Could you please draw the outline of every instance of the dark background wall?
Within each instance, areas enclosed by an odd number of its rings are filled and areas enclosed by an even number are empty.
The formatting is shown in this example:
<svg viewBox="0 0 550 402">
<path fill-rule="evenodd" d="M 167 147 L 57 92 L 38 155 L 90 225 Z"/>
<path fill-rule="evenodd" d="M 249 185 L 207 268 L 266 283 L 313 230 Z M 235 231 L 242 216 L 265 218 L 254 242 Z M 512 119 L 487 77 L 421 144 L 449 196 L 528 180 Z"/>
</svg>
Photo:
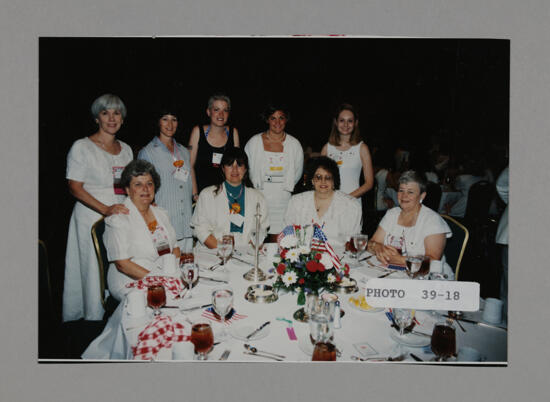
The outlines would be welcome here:
<svg viewBox="0 0 550 402">
<path fill-rule="evenodd" d="M 192 125 L 206 121 L 205 109 L 208 96 L 222 90 L 232 99 L 231 123 L 239 129 L 242 143 L 265 127 L 259 115 L 268 102 L 285 102 L 292 115 L 286 130 L 317 152 L 328 139 L 333 111 L 340 102 L 349 102 L 358 107 L 362 136 L 370 147 L 393 148 L 402 142 L 417 148 L 427 148 L 431 138 L 448 143 L 452 156 L 476 149 L 482 158 L 494 159 L 497 165 L 502 165 L 508 148 L 509 128 L 509 40 L 449 39 L 289 38 L 40 38 L 39 48 L 39 236 L 48 246 L 54 292 L 60 301 L 63 279 L 65 245 L 69 220 L 74 200 L 67 192 L 65 174 L 67 152 L 75 140 L 94 133 L 96 128 L 89 111 L 93 99 L 105 93 L 114 93 L 122 98 L 128 108 L 128 115 L 118 137 L 131 146 L 135 154 L 156 134 L 153 118 L 160 103 L 175 102 L 182 115 L 177 141 L 187 144 Z"/>
</svg>

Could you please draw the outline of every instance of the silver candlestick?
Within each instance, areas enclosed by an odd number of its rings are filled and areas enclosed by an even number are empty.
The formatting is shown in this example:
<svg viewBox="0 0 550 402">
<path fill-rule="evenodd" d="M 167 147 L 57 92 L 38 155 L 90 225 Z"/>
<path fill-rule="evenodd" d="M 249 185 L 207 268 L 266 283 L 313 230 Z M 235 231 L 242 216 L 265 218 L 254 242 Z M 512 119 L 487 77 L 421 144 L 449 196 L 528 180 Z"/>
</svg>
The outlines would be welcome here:
<svg viewBox="0 0 550 402">
<path fill-rule="evenodd" d="M 260 235 L 261 228 L 260 221 L 261 223 L 260 203 L 258 202 L 256 206 L 256 211 L 255 218 L 256 220 L 254 241 L 255 251 L 255 260 L 254 267 L 244 274 L 243 276 L 245 280 L 256 282 L 263 281 L 267 278 L 266 274 L 259 268 L 259 256 L 260 240 L 261 242 Z"/>
</svg>

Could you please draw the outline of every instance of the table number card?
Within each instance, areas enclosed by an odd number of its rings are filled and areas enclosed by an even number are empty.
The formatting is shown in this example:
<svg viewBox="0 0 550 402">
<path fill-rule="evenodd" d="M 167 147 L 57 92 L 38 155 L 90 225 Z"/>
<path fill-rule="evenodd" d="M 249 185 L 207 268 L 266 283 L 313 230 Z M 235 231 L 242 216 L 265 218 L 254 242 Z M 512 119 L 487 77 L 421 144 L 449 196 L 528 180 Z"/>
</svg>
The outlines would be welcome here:
<svg viewBox="0 0 550 402">
<path fill-rule="evenodd" d="M 404 308 L 426 310 L 478 311 L 479 305 L 480 284 L 476 282 L 398 279 L 380 279 L 376 278 L 368 281 L 365 286 L 365 298 L 368 304 L 374 307 L 381 307 Z"/>
</svg>

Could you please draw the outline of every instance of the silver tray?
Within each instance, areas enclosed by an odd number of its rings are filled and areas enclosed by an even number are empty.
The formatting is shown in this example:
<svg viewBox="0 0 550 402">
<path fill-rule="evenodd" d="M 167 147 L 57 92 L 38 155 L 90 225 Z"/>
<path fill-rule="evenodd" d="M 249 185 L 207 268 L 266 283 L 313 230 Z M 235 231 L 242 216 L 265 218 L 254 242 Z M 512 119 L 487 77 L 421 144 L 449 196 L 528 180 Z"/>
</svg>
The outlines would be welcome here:
<svg viewBox="0 0 550 402">
<path fill-rule="evenodd" d="M 252 303 L 270 303 L 274 302 L 278 299 L 278 295 L 275 289 L 271 285 L 261 284 L 257 284 L 249 286 L 244 296 L 246 300 Z M 265 291 L 272 291 L 272 294 L 265 296 L 255 296 L 254 291 L 258 289 Z"/>
<path fill-rule="evenodd" d="M 349 294 L 357 292 L 359 289 L 357 285 L 357 281 L 355 279 L 351 278 L 350 277 L 351 284 L 346 286 L 340 285 L 336 285 L 335 288 L 334 292 L 336 293 L 343 294 Z"/>
</svg>

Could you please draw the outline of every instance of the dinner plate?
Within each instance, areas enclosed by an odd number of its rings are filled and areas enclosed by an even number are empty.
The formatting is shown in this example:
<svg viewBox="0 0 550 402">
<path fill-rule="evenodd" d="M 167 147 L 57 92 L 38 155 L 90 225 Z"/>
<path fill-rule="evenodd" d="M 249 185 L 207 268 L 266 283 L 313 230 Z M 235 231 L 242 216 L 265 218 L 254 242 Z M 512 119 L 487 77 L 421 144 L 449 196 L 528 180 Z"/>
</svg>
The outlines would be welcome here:
<svg viewBox="0 0 550 402">
<path fill-rule="evenodd" d="M 298 340 L 298 346 L 302 352 L 309 356 L 312 356 L 314 348 L 314 346 L 316 346 L 311 343 L 309 332 L 306 336 L 301 336 Z M 335 337 L 334 339 L 334 343 L 339 351 L 342 352 L 342 348 L 339 343 L 337 338 Z"/>
<path fill-rule="evenodd" d="M 355 304 L 350 301 L 350 297 L 349 297 L 346 299 L 349 306 L 356 310 L 367 313 L 374 313 L 379 312 L 384 310 L 384 308 L 382 307 L 372 307 L 372 308 L 367 310 L 355 305 Z"/>
<path fill-rule="evenodd" d="M 431 342 L 431 337 L 410 333 L 406 333 L 401 337 L 397 331 L 393 328 L 390 328 L 390 336 L 395 342 L 411 347 L 423 347 L 429 345 Z"/>
<path fill-rule="evenodd" d="M 244 341 L 254 341 L 262 339 L 268 336 L 270 332 L 270 325 L 265 326 L 263 329 L 258 332 L 253 336 L 249 338 L 246 337 L 256 329 L 262 325 L 261 321 L 255 325 L 249 324 L 232 324 L 229 330 L 230 335 L 235 338 Z"/>
</svg>

